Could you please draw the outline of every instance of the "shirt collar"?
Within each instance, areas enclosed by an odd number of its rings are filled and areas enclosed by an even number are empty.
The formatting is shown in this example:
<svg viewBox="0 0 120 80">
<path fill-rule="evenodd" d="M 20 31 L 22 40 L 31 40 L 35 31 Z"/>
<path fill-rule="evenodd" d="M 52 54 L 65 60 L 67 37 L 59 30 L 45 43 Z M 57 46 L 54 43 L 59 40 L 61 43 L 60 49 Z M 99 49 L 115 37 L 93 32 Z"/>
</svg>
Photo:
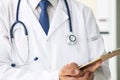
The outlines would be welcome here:
<svg viewBox="0 0 120 80">
<path fill-rule="evenodd" d="M 32 9 L 35 10 L 36 9 L 38 5 L 41 0 L 28 0 L 28 2 Z M 56 8 L 58 3 L 58 0 L 49 0 L 51 4 L 54 8 Z"/>
</svg>

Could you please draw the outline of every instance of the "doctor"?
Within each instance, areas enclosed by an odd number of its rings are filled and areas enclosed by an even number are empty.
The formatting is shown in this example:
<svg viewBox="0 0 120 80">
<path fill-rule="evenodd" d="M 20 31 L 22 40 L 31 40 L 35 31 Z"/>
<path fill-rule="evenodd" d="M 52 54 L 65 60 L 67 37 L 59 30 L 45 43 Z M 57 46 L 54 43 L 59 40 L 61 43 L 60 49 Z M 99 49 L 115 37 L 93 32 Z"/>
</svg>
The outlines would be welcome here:
<svg viewBox="0 0 120 80">
<path fill-rule="evenodd" d="M 104 47 L 103 40 L 100 34 L 99 33 L 97 25 L 91 9 L 90 9 L 78 1 L 74 0 L 67 0 L 67 6 L 65 0 L 49 0 L 49 2 L 48 2 L 41 0 L 10 0 L 9 4 L 2 5 L 3 3 L 0 4 L 0 80 L 88 80 L 94 72 L 94 80 L 110 80 L 110 74 L 109 70 L 108 63 L 107 61 L 102 63 L 98 62 L 84 71 L 78 70 L 78 65 L 82 65 L 87 63 L 92 60 L 105 53 L 104 51 Z M 47 3 L 48 4 L 43 4 L 43 3 Z M 46 8 L 44 7 L 47 6 Z"/>
</svg>

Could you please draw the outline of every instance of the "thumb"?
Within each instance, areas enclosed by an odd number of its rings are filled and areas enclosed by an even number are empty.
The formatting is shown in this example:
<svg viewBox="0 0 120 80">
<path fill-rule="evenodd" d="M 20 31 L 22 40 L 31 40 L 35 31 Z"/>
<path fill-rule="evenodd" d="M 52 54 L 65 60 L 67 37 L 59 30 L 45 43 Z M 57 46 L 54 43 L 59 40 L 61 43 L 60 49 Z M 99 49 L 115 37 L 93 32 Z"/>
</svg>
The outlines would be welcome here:
<svg viewBox="0 0 120 80">
<path fill-rule="evenodd" d="M 85 72 L 94 72 L 102 63 L 102 61 L 100 60 L 91 65 L 87 68 L 83 71 Z"/>
<path fill-rule="evenodd" d="M 91 72 L 94 72 L 102 63 L 102 61 L 100 60 L 93 65 L 92 66 Z"/>
<path fill-rule="evenodd" d="M 82 80 L 87 80 L 90 74 L 90 72 L 86 72 L 82 78 L 84 79 Z"/>
</svg>

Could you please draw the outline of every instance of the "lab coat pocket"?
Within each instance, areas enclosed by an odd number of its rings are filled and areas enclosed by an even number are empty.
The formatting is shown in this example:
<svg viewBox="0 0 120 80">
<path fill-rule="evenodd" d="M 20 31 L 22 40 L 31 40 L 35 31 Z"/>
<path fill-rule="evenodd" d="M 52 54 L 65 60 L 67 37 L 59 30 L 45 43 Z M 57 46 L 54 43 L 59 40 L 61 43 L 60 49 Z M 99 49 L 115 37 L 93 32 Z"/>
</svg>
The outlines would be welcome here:
<svg viewBox="0 0 120 80">
<path fill-rule="evenodd" d="M 14 37 L 13 41 L 14 43 L 13 44 L 14 48 L 13 53 L 12 53 L 14 57 L 12 58 L 17 58 L 15 57 L 19 58 L 13 61 L 19 63 L 20 60 L 22 63 L 27 63 L 29 51 L 29 40 L 27 36 L 26 36 L 24 31 L 25 31 L 23 26 L 19 24 L 17 24 L 14 29 L 13 31 Z M 19 60 L 18 62 L 16 61 Z"/>
</svg>

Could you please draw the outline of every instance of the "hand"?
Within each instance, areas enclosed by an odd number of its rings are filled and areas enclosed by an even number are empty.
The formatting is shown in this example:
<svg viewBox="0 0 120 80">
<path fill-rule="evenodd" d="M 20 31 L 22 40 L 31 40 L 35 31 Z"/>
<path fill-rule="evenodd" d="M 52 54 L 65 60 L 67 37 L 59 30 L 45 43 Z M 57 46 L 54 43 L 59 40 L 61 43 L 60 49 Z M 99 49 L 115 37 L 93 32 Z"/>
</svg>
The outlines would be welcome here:
<svg viewBox="0 0 120 80">
<path fill-rule="evenodd" d="M 93 64 L 89 66 L 85 69 L 82 71 L 86 72 L 90 72 L 92 73 L 98 68 L 99 68 L 102 63 L 102 62 L 103 61 L 99 60 L 97 61 Z"/>
<path fill-rule="evenodd" d="M 72 63 L 65 65 L 61 70 L 59 74 L 60 80 L 89 80 L 89 78 L 93 73 L 88 72 L 84 72 L 80 70 L 79 69 L 77 64 L 75 63 Z"/>
</svg>

